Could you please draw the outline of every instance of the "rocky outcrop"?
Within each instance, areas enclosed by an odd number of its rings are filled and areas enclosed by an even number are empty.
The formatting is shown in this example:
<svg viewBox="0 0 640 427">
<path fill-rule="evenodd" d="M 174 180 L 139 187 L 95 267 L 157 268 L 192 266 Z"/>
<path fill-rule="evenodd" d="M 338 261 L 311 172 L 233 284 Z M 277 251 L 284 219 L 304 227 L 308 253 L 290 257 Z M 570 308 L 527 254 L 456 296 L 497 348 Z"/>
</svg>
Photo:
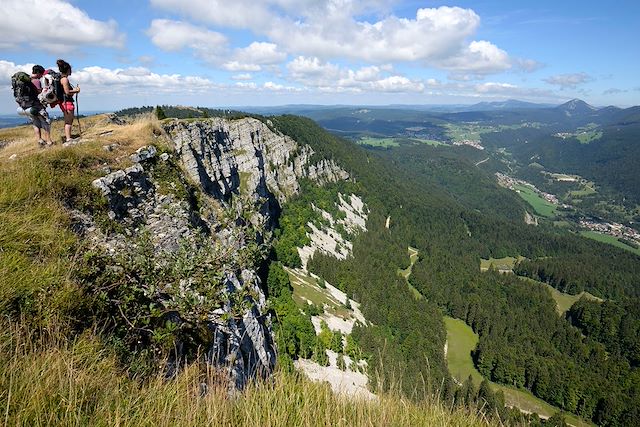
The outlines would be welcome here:
<svg viewBox="0 0 640 427">
<path fill-rule="evenodd" d="M 107 252 L 115 256 L 129 250 L 136 242 L 141 233 L 148 235 L 155 254 L 172 253 L 179 251 L 196 252 L 201 245 L 210 245 L 213 250 L 225 255 L 222 282 L 214 284 L 205 292 L 192 289 L 188 278 L 181 281 L 179 289 L 171 294 L 161 289 L 149 296 L 161 303 L 172 313 L 172 322 L 179 324 L 192 320 L 193 314 L 186 309 L 175 309 L 184 306 L 183 301 L 205 301 L 211 293 L 222 302 L 220 307 L 208 313 L 203 325 L 210 330 L 211 342 L 205 344 L 208 349 L 206 355 L 209 362 L 228 371 L 233 385 L 240 389 L 252 378 L 269 374 L 275 365 L 275 350 L 272 338 L 269 318 L 266 314 L 266 303 L 260 280 L 252 269 L 242 267 L 235 259 L 247 242 L 246 232 L 239 228 L 220 228 L 220 219 L 213 216 L 204 217 L 192 204 L 169 193 L 164 195 L 159 189 L 159 184 L 151 171 L 161 163 L 172 161 L 167 154 L 158 156 L 155 147 L 143 147 L 131 156 L 131 160 L 137 162 L 131 167 L 111 173 L 94 181 L 93 186 L 99 190 L 108 202 L 108 218 L 121 226 L 122 232 L 106 234 L 96 227 L 91 218 L 83 217 L 84 234 Z M 170 373 L 174 371 L 180 360 L 179 353 L 169 368 Z M 177 342 L 178 351 L 183 347 Z"/>
<path fill-rule="evenodd" d="M 274 225 L 282 203 L 300 190 L 299 178 L 308 178 L 320 184 L 348 179 L 350 175 L 331 160 L 324 159 L 313 161 L 313 150 L 271 130 L 267 125 L 255 119 L 248 118 L 234 121 L 219 119 L 167 122 L 165 129 L 176 151 L 159 154 L 155 146 L 142 147 L 130 156 L 133 166 L 110 173 L 92 183 L 107 200 L 107 220 L 112 222 L 116 231 L 106 232 L 97 226 L 98 219 L 77 212 L 74 228 L 107 253 L 115 257 L 137 245 L 141 235 L 148 236 L 156 260 L 173 259 L 162 254 L 197 253 L 204 247 L 214 254 L 216 265 L 211 267 L 222 278 L 205 286 L 195 278 L 187 277 L 158 289 L 143 289 L 143 293 L 163 306 L 175 324 L 195 323 L 207 329 L 206 361 L 227 371 L 235 387 L 242 388 L 252 377 L 269 375 L 275 365 L 276 356 L 263 287 L 256 272 L 260 247 L 268 245 L 269 229 Z M 362 203 L 350 196 L 341 201 L 340 209 L 344 211 L 344 227 L 360 227 L 359 213 L 364 209 Z M 170 374 L 179 365 L 182 346 L 179 341 L 176 345 L 177 358 L 169 366 Z M 202 318 L 201 307 L 212 307 Z"/>
<path fill-rule="evenodd" d="M 253 221 L 271 220 L 278 214 L 280 205 L 289 197 L 299 192 L 299 178 L 309 178 L 320 184 L 348 179 L 349 174 L 331 160 L 323 159 L 316 162 L 311 162 L 314 152 L 310 147 L 300 145 L 290 138 L 272 131 L 266 124 L 256 119 L 248 118 L 232 121 L 218 118 L 200 121 L 174 121 L 165 125 L 165 129 L 174 144 L 177 155 L 184 169 L 191 179 L 200 184 L 206 193 L 224 202 L 229 202 L 235 198 L 237 202 L 256 204 L 261 218 L 254 218 Z"/>
<path fill-rule="evenodd" d="M 306 270 L 308 262 L 317 251 L 330 255 L 341 260 L 346 259 L 351 253 L 353 246 L 348 236 L 366 231 L 366 221 L 368 217 L 368 209 L 360 198 L 353 194 L 346 196 L 342 194 L 338 194 L 337 210 L 341 217 L 336 219 L 328 212 L 314 206 L 314 210 L 318 212 L 325 221 L 325 224 L 315 224 L 311 222 L 307 223 L 309 244 L 297 249 L 301 262 L 303 270 Z"/>
</svg>

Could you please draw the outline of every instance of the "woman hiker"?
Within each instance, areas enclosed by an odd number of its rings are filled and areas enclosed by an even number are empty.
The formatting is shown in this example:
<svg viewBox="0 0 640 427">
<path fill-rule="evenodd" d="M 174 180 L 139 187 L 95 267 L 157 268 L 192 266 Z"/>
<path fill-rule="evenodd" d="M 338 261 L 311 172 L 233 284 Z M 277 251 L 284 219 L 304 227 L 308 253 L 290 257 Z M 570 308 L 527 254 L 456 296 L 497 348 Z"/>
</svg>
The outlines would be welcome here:
<svg viewBox="0 0 640 427">
<path fill-rule="evenodd" d="M 71 134 L 71 130 L 74 118 L 74 112 L 75 108 L 73 96 L 75 94 L 80 93 L 80 87 L 73 88 L 69 81 L 68 77 L 72 72 L 71 66 L 65 61 L 61 59 L 57 60 L 58 69 L 62 76 L 60 80 L 65 94 L 59 104 L 64 116 L 64 128 L 66 140 L 68 142 L 72 140 Z"/>
</svg>

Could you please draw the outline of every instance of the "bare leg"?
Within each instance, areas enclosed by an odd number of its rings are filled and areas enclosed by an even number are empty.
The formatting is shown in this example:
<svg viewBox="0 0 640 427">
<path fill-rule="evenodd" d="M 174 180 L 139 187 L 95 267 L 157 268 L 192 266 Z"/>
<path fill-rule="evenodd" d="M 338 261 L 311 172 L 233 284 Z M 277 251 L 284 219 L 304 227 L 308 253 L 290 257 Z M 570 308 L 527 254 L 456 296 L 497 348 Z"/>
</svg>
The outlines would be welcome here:
<svg viewBox="0 0 640 427">
<path fill-rule="evenodd" d="M 41 131 L 42 137 L 45 141 L 47 145 L 52 145 L 54 144 L 51 138 L 50 128 L 46 127 L 48 128 L 43 127 Z"/>
<path fill-rule="evenodd" d="M 67 141 L 71 140 L 71 132 L 74 115 L 73 111 L 67 111 L 63 113 L 64 115 L 64 120 L 65 124 L 64 128 L 65 132 L 65 136 Z"/>
<path fill-rule="evenodd" d="M 34 125 L 33 127 L 35 138 L 40 145 L 43 140 L 41 136 L 41 133 L 40 128 Z"/>
</svg>

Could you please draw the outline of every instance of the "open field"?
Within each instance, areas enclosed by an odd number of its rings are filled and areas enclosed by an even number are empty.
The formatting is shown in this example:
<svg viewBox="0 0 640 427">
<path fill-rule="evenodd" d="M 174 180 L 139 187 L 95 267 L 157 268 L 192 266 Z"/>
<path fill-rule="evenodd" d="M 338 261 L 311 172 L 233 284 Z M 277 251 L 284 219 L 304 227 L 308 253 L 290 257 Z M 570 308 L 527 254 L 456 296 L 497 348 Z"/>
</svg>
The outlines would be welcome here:
<svg viewBox="0 0 640 427">
<path fill-rule="evenodd" d="M 446 357 L 450 372 L 458 381 L 462 382 L 471 375 L 476 387 L 482 382 L 483 378 L 473 364 L 471 353 L 477 345 L 478 337 L 468 325 L 461 320 L 445 316 L 444 320 L 447 331 L 447 352 Z M 538 413 L 541 417 L 548 418 L 561 410 L 536 397 L 527 391 L 491 382 L 491 388 L 495 391 L 501 390 L 504 394 L 505 402 L 508 406 L 516 407 L 524 411 Z M 566 412 L 564 414 L 568 423 L 575 426 L 587 426 L 592 425 Z"/>
<path fill-rule="evenodd" d="M 619 241 L 616 237 L 609 235 L 592 231 L 581 231 L 580 234 L 585 237 L 591 238 L 591 239 L 610 244 L 617 247 L 621 248 L 636 254 L 640 256 L 640 248 L 634 248 Z"/>
<path fill-rule="evenodd" d="M 486 271 L 493 265 L 494 268 L 502 272 L 511 271 L 517 262 L 525 257 L 519 256 L 517 257 L 506 257 L 499 259 L 492 258 L 480 260 L 480 271 Z"/>
<path fill-rule="evenodd" d="M 601 138 L 603 134 L 602 131 L 597 131 L 591 130 L 589 131 L 583 131 L 576 134 L 576 137 L 581 144 L 588 144 L 592 142 Z"/>
<path fill-rule="evenodd" d="M 544 199 L 533 190 L 527 186 L 519 185 L 515 185 L 514 188 L 523 199 L 533 207 L 537 214 L 545 217 L 550 218 L 556 216 L 556 206 L 549 202 Z"/>
<path fill-rule="evenodd" d="M 424 144 L 435 146 L 439 146 L 448 145 L 444 143 L 445 142 L 429 139 L 409 138 L 408 138 L 409 140 L 418 142 Z"/>
<path fill-rule="evenodd" d="M 519 277 L 522 279 L 535 284 L 546 287 L 549 291 L 556 303 L 556 309 L 559 315 L 564 315 L 571 307 L 571 306 L 583 296 L 591 300 L 602 301 L 602 299 L 594 296 L 588 292 L 584 292 L 574 295 L 561 292 L 548 284 L 525 277 Z"/>
<path fill-rule="evenodd" d="M 356 141 L 359 145 L 367 145 L 375 147 L 396 147 L 400 145 L 395 138 L 384 138 L 366 137 L 362 137 Z"/>
<path fill-rule="evenodd" d="M 415 263 L 418 259 L 418 250 L 412 247 L 408 247 L 408 253 L 410 260 L 410 265 L 406 269 L 402 270 L 398 269 L 398 273 L 402 276 L 407 280 L 407 284 L 412 293 L 416 299 L 422 299 L 423 295 L 415 288 L 411 284 L 408 280 L 412 272 L 412 268 Z"/>
<path fill-rule="evenodd" d="M 489 126 L 476 123 L 470 123 L 447 123 L 445 126 L 447 129 L 446 135 L 450 137 L 452 141 L 473 140 L 480 140 L 483 133 L 498 132 L 508 129 L 516 129 L 524 127 L 540 127 L 540 123 L 525 123 L 517 125 L 497 125 Z"/>
<path fill-rule="evenodd" d="M 462 382 L 467 378 L 471 376 L 476 386 L 482 382 L 483 378 L 474 365 L 471 357 L 471 353 L 475 348 L 479 339 L 477 334 L 474 333 L 472 329 L 461 320 L 445 316 L 444 320 L 447 332 L 447 361 L 450 373 L 459 381 Z"/>
</svg>

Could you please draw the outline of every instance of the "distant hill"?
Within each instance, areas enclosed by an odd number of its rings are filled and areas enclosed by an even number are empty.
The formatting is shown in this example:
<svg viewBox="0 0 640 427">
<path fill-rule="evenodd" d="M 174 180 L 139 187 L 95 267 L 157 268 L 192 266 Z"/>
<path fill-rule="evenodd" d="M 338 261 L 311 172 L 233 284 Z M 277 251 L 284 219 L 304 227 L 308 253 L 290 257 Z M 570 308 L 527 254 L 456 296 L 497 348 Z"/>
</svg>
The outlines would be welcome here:
<svg viewBox="0 0 640 427">
<path fill-rule="evenodd" d="M 553 107 L 553 104 L 540 104 L 510 99 L 505 101 L 487 102 L 482 102 L 466 107 L 466 109 L 460 111 L 491 111 L 502 110 L 525 109 L 540 109 Z"/>
</svg>

